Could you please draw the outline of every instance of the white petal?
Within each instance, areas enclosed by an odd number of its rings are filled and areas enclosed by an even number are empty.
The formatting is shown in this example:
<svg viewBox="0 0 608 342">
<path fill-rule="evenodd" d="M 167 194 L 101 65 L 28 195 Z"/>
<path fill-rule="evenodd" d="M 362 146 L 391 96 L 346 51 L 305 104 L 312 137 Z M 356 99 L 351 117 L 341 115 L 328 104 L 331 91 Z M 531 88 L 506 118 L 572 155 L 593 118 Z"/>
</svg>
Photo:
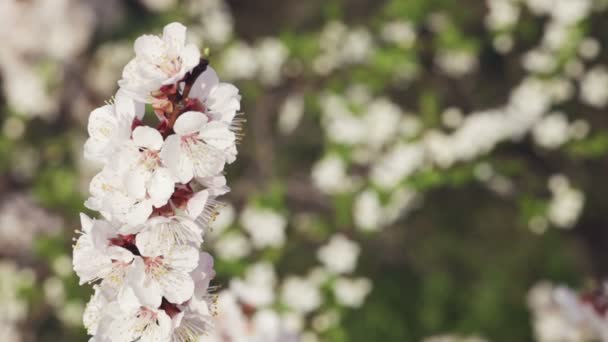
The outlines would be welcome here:
<svg viewBox="0 0 608 342">
<path fill-rule="evenodd" d="M 190 181 L 193 177 L 193 168 L 192 163 L 188 157 L 181 151 L 181 138 L 177 135 L 171 135 L 166 139 L 160 154 L 163 163 L 171 172 L 174 177 L 180 182 L 184 184 Z"/>
<path fill-rule="evenodd" d="M 199 253 L 197 249 L 193 247 L 186 245 L 174 245 L 166 254 L 164 259 L 166 263 L 170 265 L 174 269 L 186 272 L 190 272 L 195 269 L 198 263 L 199 257 Z"/>
<path fill-rule="evenodd" d="M 125 185 L 127 193 L 129 196 L 135 199 L 144 199 L 146 195 L 146 179 L 140 169 L 136 169 L 128 173 L 125 177 Z"/>
<path fill-rule="evenodd" d="M 200 63 L 200 52 L 198 47 L 194 44 L 187 44 L 181 53 L 182 61 L 182 73 L 184 74 L 192 69 Z"/>
<path fill-rule="evenodd" d="M 170 340 L 171 336 L 171 318 L 162 310 L 158 310 L 156 321 L 152 322 L 144 331 L 141 338 L 141 341 L 160 342 L 166 342 Z"/>
<path fill-rule="evenodd" d="M 129 116 L 135 118 L 142 119 L 145 113 L 145 103 L 134 98 L 122 89 L 119 89 L 115 96 L 115 111 L 118 113 L 125 113 Z"/>
<path fill-rule="evenodd" d="M 84 147 L 84 155 L 86 159 L 91 161 L 98 162 L 104 162 L 107 157 L 106 153 L 107 141 L 101 140 L 97 138 L 91 137 L 86 140 Z"/>
<path fill-rule="evenodd" d="M 214 278 L 216 274 L 214 268 L 214 261 L 213 257 L 209 254 L 205 252 L 200 252 L 199 257 L 199 261 L 197 266 L 195 270 L 193 270 L 191 274 L 195 283 L 195 295 L 200 298 L 207 295 L 209 283 Z"/>
<path fill-rule="evenodd" d="M 225 165 L 226 159 L 225 153 L 214 147 L 199 141 L 194 146 L 190 145 L 190 149 L 194 151 L 191 161 L 194 173 L 196 177 L 210 177 L 218 175 L 223 169 Z"/>
<path fill-rule="evenodd" d="M 150 237 L 150 239 L 155 239 L 165 244 L 184 244 L 191 243 L 197 246 L 202 242 L 202 229 L 196 223 L 191 220 L 181 216 L 177 216 L 173 217 L 155 217 L 148 220 L 148 224 L 150 227 L 147 232 L 156 236 Z"/>
<path fill-rule="evenodd" d="M 94 220 L 90 218 L 90 217 L 83 213 L 80 213 L 80 218 L 82 231 L 86 233 L 89 233 L 94 222 Z"/>
<path fill-rule="evenodd" d="M 136 245 L 141 255 L 147 257 L 155 257 L 163 255 L 167 253 L 173 247 L 169 242 L 162 239 L 164 236 L 162 230 L 156 229 L 156 227 L 152 227 L 151 229 L 147 229 L 143 231 L 136 236 Z"/>
<path fill-rule="evenodd" d="M 154 63 L 162 59 L 164 55 L 164 42 L 158 36 L 150 35 L 142 35 L 135 40 L 134 47 L 137 59 L 139 59 L 143 62 Z M 137 62 L 136 66 L 140 66 L 142 64 Z"/>
<path fill-rule="evenodd" d="M 105 342 L 130 342 L 139 340 L 140 332 L 138 328 L 139 320 L 134 314 L 130 315 L 124 315 L 106 318 L 110 321 L 106 329 L 102 328 L 104 325 L 102 321 L 98 330 L 98 337 L 102 339 Z"/>
<path fill-rule="evenodd" d="M 142 258 L 137 256 L 129 269 L 127 285 L 131 287 L 139 302 L 143 305 L 153 308 L 157 308 L 161 305 L 162 297 L 161 289 L 156 282 L 148 278 L 146 274 L 146 267 Z"/>
<path fill-rule="evenodd" d="M 173 128 L 176 133 L 181 136 L 190 134 L 197 133 L 206 122 L 207 124 L 207 118 L 204 113 L 193 111 L 189 111 L 180 115 L 177 119 Z"/>
<path fill-rule="evenodd" d="M 96 285 L 94 287 L 95 291 L 93 296 L 87 304 L 85 310 L 83 314 L 83 323 L 87 330 L 88 334 L 95 335 L 101 318 L 104 307 L 106 306 L 110 299 L 102 287 Z"/>
<path fill-rule="evenodd" d="M 125 223 L 131 225 L 139 225 L 144 223 L 148 219 L 152 212 L 152 204 L 150 200 L 144 200 L 134 205 L 131 209 L 126 216 Z"/>
<path fill-rule="evenodd" d="M 140 126 L 135 128 L 132 133 L 133 140 L 136 146 L 146 148 L 150 150 L 156 151 L 160 150 L 163 144 L 163 139 L 160 133 L 155 129 L 151 127 L 145 126 Z"/>
<path fill-rule="evenodd" d="M 169 24 L 164 27 L 163 34 L 163 41 L 165 42 L 167 50 L 173 51 L 178 54 L 180 52 L 186 41 L 186 27 L 180 23 L 175 22 Z"/>
<path fill-rule="evenodd" d="M 220 196 L 230 191 L 230 189 L 227 185 L 225 176 L 221 175 L 217 175 L 215 176 L 205 177 L 201 178 L 197 178 L 198 182 L 209 190 L 213 196 Z"/>
<path fill-rule="evenodd" d="M 134 100 L 125 93 L 120 91 L 118 91 L 115 96 L 114 101 L 114 108 L 116 115 L 119 120 L 126 120 L 130 125 L 136 116 L 138 109 L 141 110 L 136 104 Z"/>
<path fill-rule="evenodd" d="M 188 273 L 181 271 L 171 270 L 158 280 L 160 286 L 163 290 L 164 298 L 165 296 L 169 302 L 182 304 L 191 298 L 194 292 L 194 282 Z"/>
<path fill-rule="evenodd" d="M 151 199 L 154 206 L 158 208 L 166 204 L 169 199 L 173 193 L 175 188 L 174 185 L 174 181 L 170 171 L 166 168 L 158 168 L 152 175 L 152 176 L 148 183 L 148 193 Z"/>
<path fill-rule="evenodd" d="M 198 99 L 204 104 L 212 88 L 216 86 L 219 82 L 219 79 L 214 69 L 207 65 L 207 69 L 197 78 L 192 87 L 189 97 Z"/>
<path fill-rule="evenodd" d="M 87 234 L 83 234 L 77 241 L 73 251 L 73 266 L 76 273 L 79 276 L 81 285 L 87 282 L 104 277 L 112 271 L 112 261 L 99 251 L 93 247 L 91 237 Z"/>
<path fill-rule="evenodd" d="M 235 137 L 234 133 L 230 131 L 228 126 L 222 122 L 214 121 L 207 124 L 200 130 L 199 137 L 205 141 L 208 144 L 222 150 L 226 149 L 235 144 Z"/>
<path fill-rule="evenodd" d="M 117 122 L 111 105 L 107 105 L 94 109 L 90 114 L 88 124 L 88 132 L 90 137 L 94 137 L 102 142 L 106 142 L 111 136 L 114 129 L 116 128 Z"/>
<path fill-rule="evenodd" d="M 204 209 L 208 202 L 209 196 L 209 191 L 204 190 L 196 193 L 193 197 L 188 200 L 186 212 L 190 218 L 195 219 L 202 213 Z"/>
<path fill-rule="evenodd" d="M 239 90 L 234 85 L 227 83 L 221 83 L 212 89 L 208 97 L 207 103 L 209 110 L 214 116 L 216 118 L 230 125 L 236 114 L 240 109 L 240 103 L 241 97 L 239 94 Z"/>
</svg>

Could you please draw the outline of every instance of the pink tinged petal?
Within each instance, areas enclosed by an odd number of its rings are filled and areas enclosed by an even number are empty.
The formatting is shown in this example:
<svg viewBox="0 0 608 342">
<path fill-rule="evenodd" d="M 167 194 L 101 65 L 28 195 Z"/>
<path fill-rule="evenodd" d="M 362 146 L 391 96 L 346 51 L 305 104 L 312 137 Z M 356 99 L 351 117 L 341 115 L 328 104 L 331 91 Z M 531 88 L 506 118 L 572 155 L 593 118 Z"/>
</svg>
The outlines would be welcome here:
<svg viewBox="0 0 608 342">
<path fill-rule="evenodd" d="M 162 206 L 166 204 L 173 193 L 175 188 L 174 185 L 174 181 L 170 171 L 166 168 L 159 168 L 154 171 L 151 178 L 148 183 L 148 193 L 153 204 L 157 208 Z"/>
<path fill-rule="evenodd" d="M 214 69 L 208 66 L 206 70 L 198 77 L 192 87 L 189 97 L 197 99 L 203 103 L 205 103 L 210 92 L 212 88 L 216 86 L 219 82 L 219 79 Z"/>
<path fill-rule="evenodd" d="M 176 121 L 173 128 L 176 133 L 181 136 L 197 133 L 208 121 L 206 115 L 200 112 L 193 111 L 189 111 L 180 115 Z"/>
<path fill-rule="evenodd" d="M 171 172 L 174 177 L 180 182 L 184 184 L 190 181 L 193 177 L 193 166 L 191 161 L 184 153 L 181 148 L 181 138 L 177 135 L 171 135 L 166 139 L 160 154 L 163 163 Z"/>
<path fill-rule="evenodd" d="M 169 24 L 164 27 L 163 32 L 163 36 L 162 38 L 165 44 L 168 51 L 175 53 L 172 57 L 177 57 L 182 49 L 186 42 L 186 34 L 187 28 L 179 22 L 175 22 Z"/>
<path fill-rule="evenodd" d="M 153 151 L 159 151 L 163 144 L 163 139 L 160 133 L 155 129 L 151 127 L 145 126 L 139 126 L 134 129 L 132 133 L 133 141 L 136 146 L 146 148 Z"/>
<path fill-rule="evenodd" d="M 198 136 L 208 144 L 217 148 L 221 150 L 228 148 L 236 143 L 235 137 L 234 133 L 230 131 L 228 126 L 222 122 L 214 121 L 207 124 L 201 129 Z"/>
<path fill-rule="evenodd" d="M 209 196 L 209 191 L 205 190 L 197 192 L 192 198 L 190 198 L 187 204 L 186 213 L 190 218 L 195 219 L 201 215 L 206 206 L 208 202 Z"/>
<path fill-rule="evenodd" d="M 215 276 L 214 264 L 214 260 L 212 256 L 205 252 L 200 252 L 199 257 L 199 261 L 197 267 L 193 270 L 191 274 L 195 283 L 195 295 L 198 297 L 202 297 L 206 295 L 208 287 L 210 282 Z"/>
</svg>

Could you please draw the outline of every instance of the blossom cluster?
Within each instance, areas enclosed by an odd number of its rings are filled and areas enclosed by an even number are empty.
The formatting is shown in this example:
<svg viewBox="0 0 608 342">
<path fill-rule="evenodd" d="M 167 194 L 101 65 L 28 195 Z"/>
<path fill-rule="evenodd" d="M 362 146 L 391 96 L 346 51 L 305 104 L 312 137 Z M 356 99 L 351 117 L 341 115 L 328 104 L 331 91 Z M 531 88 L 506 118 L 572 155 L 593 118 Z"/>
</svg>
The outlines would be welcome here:
<svg viewBox="0 0 608 342">
<path fill-rule="evenodd" d="M 608 300 L 607 284 L 603 284 L 593 291 L 579 293 L 568 287 L 547 282 L 539 282 L 528 293 L 528 305 L 533 315 L 533 326 L 536 339 L 541 342 L 560 341 L 608 341 L 608 322 L 607 318 Z"/>
<path fill-rule="evenodd" d="M 111 102 L 91 112 L 88 125 L 89 137 L 85 145 L 85 157 L 104 166 L 90 183 L 90 195 L 85 204 L 89 209 L 99 212 L 102 217 L 97 219 L 81 214 L 82 229 L 74 247 L 73 266 L 82 283 L 94 283 L 95 292 L 84 313 L 84 323 L 94 341 L 189 341 L 208 332 L 212 324 L 213 298 L 209 293 L 209 283 L 214 278 L 213 258 L 201 249 L 204 234 L 220 203 L 215 198 L 229 191 L 223 172 L 225 165 L 235 161 L 240 119 L 236 118 L 240 105 L 240 96 L 237 88 L 230 84 L 220 82 L 216 73 L 201 56 L 197 45 L 186 43 L 186 27 L 177 22 L 165 26 L 162 36 L 142 35 L 134 43 L 135 56 L 124 68 L 118 91 Z M 152 111 L 158 122 L 155 126 L 148 125 L 147 111 Z"/>
<path fill-rule="evenodd" d="M 361 251 L 360 243 L 341 233 L 334 233 L 327 243 L 320 246 L 315 253 L 318 263 L 303 272 L 297 270 L 281 271 L 273 262 L 282 258 L 270 259 L 263 255 L 282 254 L 286 246 L 286 235 L 293 234 L 289 229 L 286 215 L 268 207 L 250 204 L 242 210 L 239 220 L 235 222 L 235 209 L 229 205 L 222 208 L 212 226 L 213 230 L 209 235 L 216 258 L 222 262 L 231 264 L 253 260 L 246 264 L 244 274 L 233 278 L 227 287 L 218 293 L 216 329 L 207 339 L 211 341 L 241 340 L 252 341 L 297 341 L 312 342 L 322 340 L 324 335 L 341 324 L 344 309 L 359 309 L 372 289 L 371 279 L 355 275 Z M 295 229 L 305 231 L 310 229 L 310 223 L 301 217 Z"/>
</svg>

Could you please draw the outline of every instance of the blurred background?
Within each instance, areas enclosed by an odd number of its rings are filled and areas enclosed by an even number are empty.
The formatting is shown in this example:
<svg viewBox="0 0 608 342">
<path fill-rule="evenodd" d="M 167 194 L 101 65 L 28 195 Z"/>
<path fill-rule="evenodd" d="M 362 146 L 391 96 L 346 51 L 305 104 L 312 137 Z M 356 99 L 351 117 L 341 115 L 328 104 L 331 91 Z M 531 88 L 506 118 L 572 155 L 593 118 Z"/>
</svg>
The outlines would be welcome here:
<svg viewBox="0 0 608 342">
<path fill-rule="evenodd" d="M 81 318 L 91 292 L 90 286 L 79 286 L 71 265 L 71 244 L 91 179 L 99 169 L 82 159 L 88 114 L 115 93 L 123 66 L 133 57 L 132 41 L 143 33 L 160 33 L 164 25 L 176 20 L 188 25 L 190 40 L 209 50 L 211 63 L 225 81 L 238 85 L 243 96 L 242 109 L 248 122 L 237 162 L 227 168 L 231 191 L 203 246 L 216 257 L 217 293 L 230 293 L 234 310 L 242 311 L 247 331 L 226 341 L 271 341 L 252 336 L 267 327 L 258 313 L 279 315 L 282 328 L 303 341 L 582 341 L 586 338 L 556 338 L 577 329 L 561 323 L 543 296 L 557 283 L 584 290 L 596 287 L 608 271 L 608 184 L 604 180 L 608 166 L 608 60 L 607 1 L 601 0 L 103 0 L 1 0 L 0 5 L 0 341 L 87 341 Z"/>
</svg>

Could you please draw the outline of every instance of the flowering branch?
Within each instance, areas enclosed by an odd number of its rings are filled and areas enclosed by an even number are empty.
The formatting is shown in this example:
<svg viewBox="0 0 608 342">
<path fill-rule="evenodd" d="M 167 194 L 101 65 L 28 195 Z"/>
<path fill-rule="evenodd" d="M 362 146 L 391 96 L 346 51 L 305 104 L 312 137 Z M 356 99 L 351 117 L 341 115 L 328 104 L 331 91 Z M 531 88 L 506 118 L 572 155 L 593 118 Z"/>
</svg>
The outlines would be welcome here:
<svg viewBox="0 0 608 342">
<path fill-rule="evenodd" d="M 219 82 L 218 76 L 194 45 L 186 43 L 186 28 L 177 22 L 165 26 L 162 37 L 145 35 L 137 39 L 134 45 L 136 56 L 124 69 L 114 101 L 93 111 L 90 115 L 88 129 L 90 136 L 85 145 L 85 157 L 104 165 L 102 171 L 94 177 L 90 185 L 91 196 L 84 205 L 101 213 L 103 219 L 92 219 L 81 213 L 82 229 L 74 247 L 74 268 L 82 283 L 95 283 L 95 292 L 85 311 L 84 324 L 94 341 L 191 341 L 206 333 L 212 324 L 213 305 L 208 290 L 210 281 L 214 278 L 213 257 L 200 249 L 206 229 L 215 216 L 219 203 L 215 198 L 229 191 L 223 173 L 224 166 L 236 160 L 236 143 L 240 121 L 234 119 L 240 107 L 240 95 L 233 85 Z M 150 103 L 159 121 L 156 128 L 143 125 L 144 107 Z"/>
</svg>

